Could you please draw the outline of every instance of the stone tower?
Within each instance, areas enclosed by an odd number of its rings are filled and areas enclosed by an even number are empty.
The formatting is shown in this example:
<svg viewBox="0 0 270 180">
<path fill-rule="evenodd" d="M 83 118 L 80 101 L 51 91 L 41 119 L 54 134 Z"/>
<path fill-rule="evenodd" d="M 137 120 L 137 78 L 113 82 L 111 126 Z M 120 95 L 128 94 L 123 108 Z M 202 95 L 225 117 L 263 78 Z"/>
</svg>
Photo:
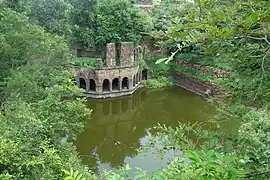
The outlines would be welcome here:
<svg viewBox="0 0 270 180">
<path fill-rule="evenodd" d="M 113 68 L 116 64 L 116 48 L 114 43 L 110 43 L 106 44 L 106 62 L 107 68 Z"/>
</svg>

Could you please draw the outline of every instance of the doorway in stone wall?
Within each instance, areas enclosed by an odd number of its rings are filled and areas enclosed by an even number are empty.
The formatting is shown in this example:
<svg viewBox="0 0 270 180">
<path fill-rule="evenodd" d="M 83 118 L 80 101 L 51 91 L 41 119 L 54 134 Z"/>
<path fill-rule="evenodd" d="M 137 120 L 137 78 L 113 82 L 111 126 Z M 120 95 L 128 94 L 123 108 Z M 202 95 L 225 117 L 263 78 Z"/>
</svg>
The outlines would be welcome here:
<svg viewBox="0 0 270 180">
<path fill-rule="evenodd" d="M 127 77 L 124 77 L 122 81 L 122 89 L 129 89 L 129 81 Z"/>
<path fill-rule="evenodd" d="M 148 78 L 148 70 L 146 69 L 145 68 L 142 72 L 142 80 L 147 80 Z"/>
<path fill-rule="evenodd" d="M 106 78 L 103 82 L 103 92 L 109 92 L 110 90 L 110 81 L 107 79 Z"/>
<path fill-rule="evenodd" d="M 112 82 L 112 90 L 115 91 L 120 90 L 119 81 L 119 79 L 118 78 L 114 78 Z"/>
<path fill-rule="evenodd" d="M 95 80 L 91 79 L 90 80 L 90 91 L 94 91 L 92 92 L 96 91 L 96 85 Z"/>
<path fill-rule="evenodd" d="M 84 78 L 80 78 L 79 81 L 79 88 L 81 88 L 85 90 L 86 90 L 86 82 Z"/>
</svg>

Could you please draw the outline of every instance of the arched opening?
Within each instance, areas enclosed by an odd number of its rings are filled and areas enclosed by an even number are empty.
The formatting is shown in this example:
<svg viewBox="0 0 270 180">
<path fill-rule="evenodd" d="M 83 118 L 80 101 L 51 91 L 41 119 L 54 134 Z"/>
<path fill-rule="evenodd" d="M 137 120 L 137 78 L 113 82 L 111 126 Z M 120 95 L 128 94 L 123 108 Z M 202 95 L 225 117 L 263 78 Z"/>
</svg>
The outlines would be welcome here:
<svg viewBox="0 0 270 180">
<path fill-rule="evenodd" d="M 110 81 L 107 79 L 106 78 L 103 82 L 103 92 L 109 92 L 110 90 Z"/>
<path fill-rule="evenodd" d="M 142 80 L 147 80 L 148 74 L 147 68 L 146 70 L 145 68 L 142 72 Z"/>
<path fill-rule="evenodd" d="M 122 81 L 122 89 L 129 89 L 129 81 L 127 77 L 124 77 Z"/>
<path fill-rule="evenodd" d="M 77 49 L 77 57 L 82 57 L 83 55 L 83 50 L 81 49 Z"/>
<path fill-rule="evenodd" d="M 136 83 L 136 78 L 134 74 L 133 79 L 133 87 L 135 87 Z"/>
<path fill-rule="evenodd" d="M 96 91 L 96 85 L 95 80 L 91 79 L 90 80 L 90 91 Z"/>
<path fill-rule="evenodd" d="M 118 78 L 114 78 L 112 82 L 112 90 L 120 90 L 119 83 L 119 79 Z"/>
<path fill-rule="evenodd" d="M 137 72 L 136 77 L 136 84 L 138 84 L 139 80 L 139 74 Z"/>
<path fill-rule="evenodd" d="M 80 78 L 79 81 L 79 88 L 81 88 L 85 90 L 86 90 L 86 82 L 84 78 Z"/>
</svg>

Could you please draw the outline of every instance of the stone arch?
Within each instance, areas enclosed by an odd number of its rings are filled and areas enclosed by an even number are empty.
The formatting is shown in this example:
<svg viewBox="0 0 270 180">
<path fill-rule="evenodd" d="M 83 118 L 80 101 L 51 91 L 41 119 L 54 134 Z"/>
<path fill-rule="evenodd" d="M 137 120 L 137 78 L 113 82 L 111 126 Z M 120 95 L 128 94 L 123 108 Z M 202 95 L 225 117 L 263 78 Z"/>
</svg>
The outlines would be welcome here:
<svg viewBox="0 0 270 180">
<path fill-rule="evenodd" d="M 84 78 L 79 78 L 79 88 L 81 88 L 85 90 L 86 90 L 86 82 Z"/>
<path fill-rule="evenodd" d="M 90 86 L 89 90 L 94 92 L 95 90 L 96 92 L 96 84 L 94 79 L 90 79 L 90 84 L 89 82 Z"/>
<path fill-rule="evenodd" d="M 142 80 L 147 80 L 148 78 L 148 70 L 146 69 L 145 68 L 142 72 Z"/>
<path fill-rule="evenodd" d="M 120 90 L 119 81 L 119 79 L 118 78 L 114 78 L 112 82 L 112 90 Z"/>
<path fill-rule="evenodd" d="M 110 83 L 109 79 L 104 79 L 103 82 L 103 86 L 102 84 L 103 88 L 103 92 L 107 92 L 110 91 Z"/>
<path fill-rule="evenodd" d="M 129 79 L 126 77 L 125 76 L 122 80 L 122 89 L 129 89 Z"/>
<path fill-rule="evenodd" d="M 133 79 L 133 87 L 135 87 L 136 83 L 136 76 L 134 74 Z"/>
</svg>

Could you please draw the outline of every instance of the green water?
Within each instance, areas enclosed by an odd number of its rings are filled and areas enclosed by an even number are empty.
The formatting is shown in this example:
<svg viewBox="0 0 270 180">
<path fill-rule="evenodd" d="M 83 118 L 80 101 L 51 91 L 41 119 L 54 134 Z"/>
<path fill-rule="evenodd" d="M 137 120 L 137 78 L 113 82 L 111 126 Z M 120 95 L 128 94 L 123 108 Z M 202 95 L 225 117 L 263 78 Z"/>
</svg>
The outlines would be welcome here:
<svg viewBox="0 0 270 180">
<path fill-rule="evenodd" d="M 217 124 L 207 121 L 215 115 L 215 107 L 198 96 L 192 93 L 183 90 L 175 87 L 169 89 L 155 90 L 143 89 L 137 92 L 133 95 L 115 99 L 101 100 L 95 100 L 89 99 L 88 104 L 89 108 L 93 109 L 93 113 L 91 119 L 86 123 L 84 132 L 77 137 L 76 144 L 79 152 L 83 159 L 83 163 L 89 166 L 89 168 L 96 172 L 100 172 L 105 169 L 114 169 L 127 163 L 132 167 L 138 167 L 147 170 L 151 172 L 164 166 L 176 156 L 182 156 L 182 151 L 167 151 L 162 159 L 155 156 L 154 149 L 150 149 L 143 153 L 138 153 L 137 149 L 149 142 L 151 136 L 150 129 L 158 123 L 174 127 L 180 122 L 205 122 L 208 128 L 215 129 Z M 219 130 L 229 134 L 232 130 L 232 123 L 226 123 Z"/>
</svg>

